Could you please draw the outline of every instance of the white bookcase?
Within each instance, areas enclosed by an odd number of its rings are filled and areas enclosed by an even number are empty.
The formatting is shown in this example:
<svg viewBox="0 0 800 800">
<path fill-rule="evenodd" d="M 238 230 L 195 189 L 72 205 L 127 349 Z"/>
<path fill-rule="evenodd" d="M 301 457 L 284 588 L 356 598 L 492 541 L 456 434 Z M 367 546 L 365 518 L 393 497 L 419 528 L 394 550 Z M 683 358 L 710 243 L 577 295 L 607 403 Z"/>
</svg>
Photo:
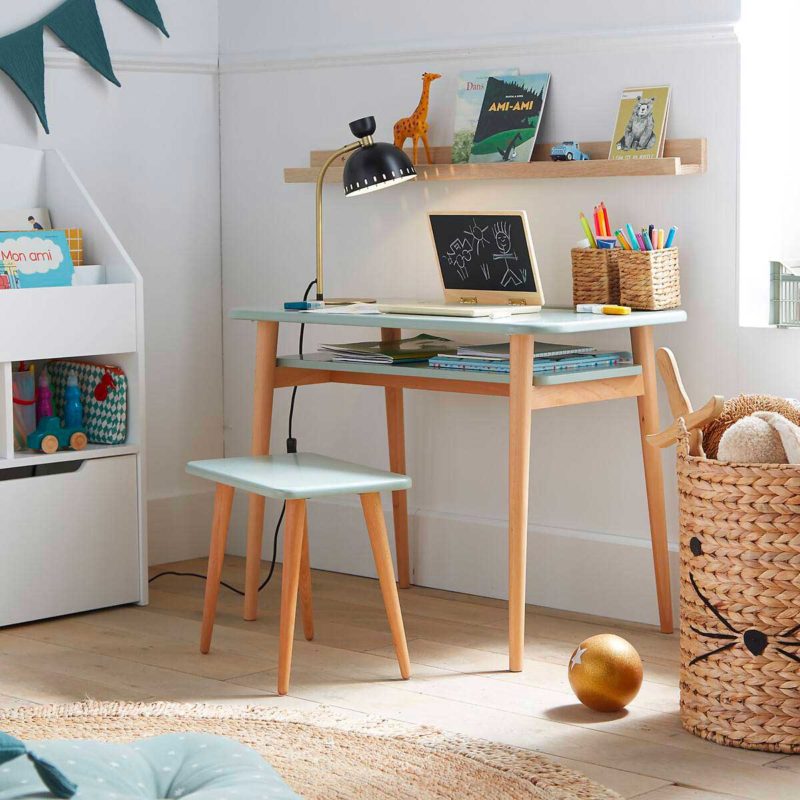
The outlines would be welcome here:
<svg viewBox="0 0 800 800">
<path fill-rule="evenodd" d="M 68 163 L 57 150 L 46 151 L 0 145 L 0 208 L 48 207 L 54 226 L 83 228 L 86 263 L 105 265 L 107 285 L 0 291 L 0 626 L 127 603 L 147 603 L 147 554 L 143 451 L 144 435 L 143 308 L 142 279 L 137 269 Z M 85 451 L 60 451 L 51 455 L 13 450 L 12 362 L 72 357 L 119 365 L 128 377 L 128 440 L 119 446 L 89 445 Z"/>
</svg>

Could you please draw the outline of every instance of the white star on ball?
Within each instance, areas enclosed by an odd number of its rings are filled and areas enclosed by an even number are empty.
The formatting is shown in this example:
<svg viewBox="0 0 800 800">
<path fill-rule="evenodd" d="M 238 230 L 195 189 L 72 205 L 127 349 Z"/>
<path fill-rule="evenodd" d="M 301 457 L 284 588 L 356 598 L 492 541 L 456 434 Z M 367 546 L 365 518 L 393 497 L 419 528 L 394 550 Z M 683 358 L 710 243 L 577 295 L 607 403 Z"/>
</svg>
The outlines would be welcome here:
<svg viewBox="0 0 800 800">
<path fill-rule="evenodd" d="M 578 647 L 578 648 L 573 655 L 570 662 L 570 671 L 574 666 L 582 664 L 582 655 L 587 652 L 588 648 L 584 648 Z"/>
</svg>

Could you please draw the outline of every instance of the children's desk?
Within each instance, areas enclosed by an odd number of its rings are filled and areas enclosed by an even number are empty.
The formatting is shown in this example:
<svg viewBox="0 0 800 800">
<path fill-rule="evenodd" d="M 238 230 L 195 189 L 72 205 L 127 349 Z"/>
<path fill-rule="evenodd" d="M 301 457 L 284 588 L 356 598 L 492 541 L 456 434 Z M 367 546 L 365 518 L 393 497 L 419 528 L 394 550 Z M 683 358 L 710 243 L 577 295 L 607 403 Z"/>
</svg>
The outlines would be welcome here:
<svg viewBox="0 0 800 800">
<path fill-rule="evenodd" d="M 575 313 L 571 310 L 547 308 L 538 313 L 497 319 L 387 314 L 358 314 L 327 312 L 297 312 L 260 308 L 243 308 L 232 311 L 232 318 L 257 322 L 252 454 L 269 454 L 274 389 L 326 383 L 384 387 L 391 471 L 405 472 L 403 389 L 409 389 L 509 397 L 509 514 L 508 537 L 509 573 L 509 670 L 521 671 L 523 658 L 531 412 L 537 409 L 633 397 L 637 400 L 661 631 L 673 632 L 661 453 L 646 443 L 645 436 L 658 430 L 659 422 L 652 327 L 685 321 L 685 311 L 635 312 L 625 317 Z M 486 334 L 510 339 L 510 375 L 435 369 L 421 363 L 401 366 L 334 362 L 328 354 L 277 357 L 278 323 L 297 323 L 380 328 L 384 342 L 401 338 L 401 330 L 433 330 L 456 334 Z M 634 363 L 580 373 L 533 375 L 534 338 L 540 335 L 585 334 L 612 329 L 629 329 Z M 245 619 L 256 619 L 265 498 L 251 494 L 249 502 L 246 577 Z M 392 494 L 399 586 L 406 589 L 410 583 L 406 491 Z"/>
</svg>

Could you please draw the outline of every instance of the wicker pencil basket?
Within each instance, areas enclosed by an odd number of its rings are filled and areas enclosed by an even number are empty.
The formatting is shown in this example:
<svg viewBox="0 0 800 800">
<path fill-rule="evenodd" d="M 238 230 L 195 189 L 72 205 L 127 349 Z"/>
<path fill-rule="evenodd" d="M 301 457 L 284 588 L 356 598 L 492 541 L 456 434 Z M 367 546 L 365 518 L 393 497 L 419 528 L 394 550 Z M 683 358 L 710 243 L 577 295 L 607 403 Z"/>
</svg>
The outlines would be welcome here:
<svg viewBox="0 0 800 800">
<path fill-rule="evenodd" d="M 740 464 L 705 459 L 688 455 L 688 436 L 678 446 L 678 483 L 680 503 L 681 621 L 681 718 L 684 727 L 694 734 L 723 745 L 785 753 L 800 753 L 800 465 Z"/>
<path fill-rule="evenodd" d="M 618 251 L 618 260 L 620 291 L 620 304 L 639 310 L 662 310 L 680 306 L 681 301 L 680 286 L 680 274 L 677 248 L 647 251 L 629 250 Z"/>
<path fill-rule="evenodd" d="M 619 249 L 573 248 L 571 252 L 572 260 L 573 304 L 587 303 L 596 304 L 620 304 L 619 270 L 617 261 Z"/>
</svg>

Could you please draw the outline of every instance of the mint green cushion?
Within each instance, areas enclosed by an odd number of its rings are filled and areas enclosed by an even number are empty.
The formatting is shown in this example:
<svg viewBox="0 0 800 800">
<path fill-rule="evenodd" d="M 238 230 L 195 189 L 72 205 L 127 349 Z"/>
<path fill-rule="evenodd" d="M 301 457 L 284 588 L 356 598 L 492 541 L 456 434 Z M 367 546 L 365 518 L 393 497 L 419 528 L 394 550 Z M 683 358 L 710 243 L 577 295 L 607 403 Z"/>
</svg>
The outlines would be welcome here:
<svg viewBox="0 0 800 800">
<path fill-rule="evenodd" d="M 142 740 L 129 744 L 117 744 L 88 741 L 49 741 L 27 742 L 28 751 L 52 764 L 77 787 L 76 800 L 164 800 L 171 798 L 198 800 L 284 800 L 300 798 L 254 750 L 233 740 L 213 735 L 187 733 L 166 735 Z M 18 757 L 0 764 L 0 800 L 35 800 L 54 797 L 43 783 L 32 762 L 27 757 Z"/>
</svg>

